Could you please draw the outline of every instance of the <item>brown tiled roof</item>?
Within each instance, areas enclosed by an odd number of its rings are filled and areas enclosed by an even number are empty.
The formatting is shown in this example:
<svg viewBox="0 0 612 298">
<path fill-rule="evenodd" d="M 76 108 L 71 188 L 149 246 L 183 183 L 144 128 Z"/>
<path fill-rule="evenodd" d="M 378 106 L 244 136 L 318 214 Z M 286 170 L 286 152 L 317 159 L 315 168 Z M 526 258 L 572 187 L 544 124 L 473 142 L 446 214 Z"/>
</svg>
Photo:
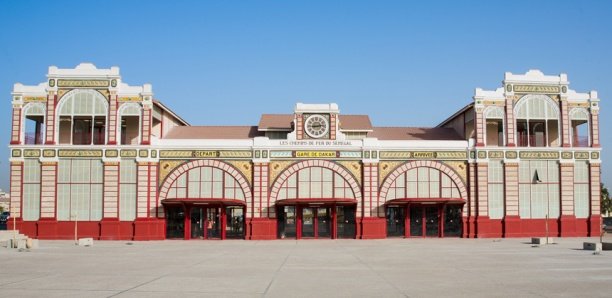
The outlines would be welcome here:
<svg viewBox="0 0 612 298">
<path fill-rule="evenodd" d="M 274 130 L 272 129 L 286 130 L 291 129 L 291 125 L 293 120 L 293 114 L 263 114 L 260 119 L 258 127 L 261 130 Z M 340 125 L 341 130 L 363 130 L 368 131 L 372 130 L 372 125 L 370 121 L 369 116 L 365 115 L 339 115 Z"/>
<path fill-rule="evenodd" d="M 257 126 L 179 126 L 173 128 L 165 135 L 163 139 L 246 139 L 253 138 L 257 136 L 262 136 L 263 134 L 257 131 Z"/>
<path fill-rule="evenodd" d="M 410 127 L 373 127 L 374 131 L 368 134 L 368 137 L 378 138 L 380 140 L 462 140 L 462 139 L 453 128 L 432 128 Z"/>
<path fill-rule="evenodd" d="M 368 115 L 339 115 L 340 125 L 340 130 L 364 130 L 371 131 L 373 128 Z"/>
<path fill-rule="evenodd" d="M 258 126 L 259 129 L 274 130 L 272 129 L 286 130 L 291 129 L 291 125 L 293 120 L 293 114 L 263 114 L 260 119 Z"/>
</svg>

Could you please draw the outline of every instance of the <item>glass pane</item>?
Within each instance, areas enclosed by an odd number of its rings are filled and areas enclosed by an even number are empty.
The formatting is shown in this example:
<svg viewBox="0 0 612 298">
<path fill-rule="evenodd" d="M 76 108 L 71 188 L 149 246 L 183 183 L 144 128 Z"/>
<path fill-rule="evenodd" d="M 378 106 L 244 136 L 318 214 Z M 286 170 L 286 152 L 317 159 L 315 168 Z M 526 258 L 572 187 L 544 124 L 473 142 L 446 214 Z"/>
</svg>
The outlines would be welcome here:
<svg viewBox="0 0 612 298">
<path fill-rule="evenodd" d="M 439 218 L 438 207 L 427 207 L 425 212 L 426 218 L 426 236 L 430 236 L 437 237 L 439 236 Z"/>
<path fill-rule="evenodd" d="M 355 239 L 355 232 L 356 224 L 355 226 L 356 206 L 336 206 L 337 226 L 337 237 L 340 238 Z"/>
<path fill-rule="evenodd" d="M 457 237 L 461 236 L 462 232 L 462 221 L 461 206 L 457 205 L 447 205 L 445 209 L 444 228 L 444 237 Z"/>
<path fill-rule="evenodd" d="M 194 207 L 192 208 L 191 209 L 191 239 L 203 239 L 204 237 L 204 209 L 200 207 Z"/>
<path fill-rule="evenodd" d="M 387 232 L 387 236 L 390 237 L 404 236 L 405 212 L 405 207 L 396 206 L 394 207 L 388 207 L 386 212 Z"/>
<path fill-rule="evenodd" d="M 296 219 L 295 206 L 285 206 L 280 208 L 278 216 L 278 229 L 279 233 L 278 237 L 282 239 L 287 237 L 294 238 L 296 237 Z"/>
<path fill-rule="evenodd" d="M 314 237 L 314 219 L 313 208 L 309 207 L 305 207 L 303 208 L 302 209 L 302 237 Z"/>
<path fill-rule="evenodd" d="M 237 207 L 234 206 L 230 207 L 226 207 L 226 238 L 231 239 L 244 239 L 244 216 L 243 207 Z"/>
<path fill-rule="evenodd" d="M 331 226 L 330 213 L 329 208 L 325 207 L 320 207 L 322 208 L 317 208 L 317 236 L 321 238 L 327 238 L 331 237 L 331 231 L 330 224 Z"/>
<path fill-rule="evenodd" d="M 423 236 L 423 208 L 419 206 L 412 206 L 408 209 L 410 209 L 410 236 L 416 236 L 418 237 Z"/>
<path fill-rule="evenodd" d="M 177 206 L 175 207 L 167 207 L 166 214 L 166 239 L 179 238 L 184 238 L 184 213 L 182 207 Z"/>
<path fill-rule="evenodd" d="M 206 220 L 207 230 L 207 238 L 220 238 L 220 233 L 221 229 L 220 228 L 221 224 L 220 219 L 220 208 L 207 208 L 207 216 Z"/>
</svg>

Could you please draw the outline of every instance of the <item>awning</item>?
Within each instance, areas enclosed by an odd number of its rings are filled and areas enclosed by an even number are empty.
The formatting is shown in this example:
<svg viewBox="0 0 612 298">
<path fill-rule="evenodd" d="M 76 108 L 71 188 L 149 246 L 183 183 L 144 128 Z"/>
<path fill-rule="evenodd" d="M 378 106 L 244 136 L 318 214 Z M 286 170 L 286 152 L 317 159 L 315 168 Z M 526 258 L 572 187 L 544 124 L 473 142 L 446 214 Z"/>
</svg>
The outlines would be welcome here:
<svg viewBox="0 0 612 298">
<path fill-rule="evenodd" d="M 183 204 L 188 205 L 186 204 L 199 205 L 212 205 L 235 206 L 245 206 L 246 204 L 244 201 L 232 199 L 207 198 L 206 198 L 177 198 L 173 199 L 165 199 L 160 202 L 165 205 L 179 204 Z"/>
<path fill-rule="evenodd" d="M 339 204 L 344 205 L 357 204 L 357 201 L 355 199 L 343 198 L 319 198 L 315 199 L 311 198 L 305 198 L 303 199 L 286 199 L 277 201 L 275 205 L 293 205 L 300 204 L 304 205 L 311 204 L 315 205 L 320 204 Z"/>
<path fill-rule="evenodd" d="M 443 204 L 447 203 L 452 204 L 464 204 L 465 200 L 458 198 L 404 198 L 400 199 L 396 199 L 392 200 L 386 202 L 385 205 L 396 204 Z"/>
</svg>

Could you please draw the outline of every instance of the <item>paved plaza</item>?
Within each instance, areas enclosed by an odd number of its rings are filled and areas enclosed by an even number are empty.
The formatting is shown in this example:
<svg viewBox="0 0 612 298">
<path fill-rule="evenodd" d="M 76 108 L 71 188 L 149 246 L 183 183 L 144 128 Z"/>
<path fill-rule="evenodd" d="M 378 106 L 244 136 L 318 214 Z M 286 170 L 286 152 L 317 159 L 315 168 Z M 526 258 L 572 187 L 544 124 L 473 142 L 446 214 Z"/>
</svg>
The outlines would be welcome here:
<svg viewBox="0 0 612 298">
<path fill-rule="evenodd" d="M 598 255 L 582 250 L 582 242 L 589 238 L 556 239 L 558 244 L 534 247 L 525 239 L 415 239 L 355 240 L 199 241 L 156 241 L 152 242 L 96 241 L 93 247 L 77 247 L 70 241 L 41 241 L 39 249 L 28 251 L 0 249 L 0 292 L 3 297 L 259 297 L 444 297 L 452 296 L 493 297 L 612 297 L 612 251 L 604 251 Z"/>
</svg>

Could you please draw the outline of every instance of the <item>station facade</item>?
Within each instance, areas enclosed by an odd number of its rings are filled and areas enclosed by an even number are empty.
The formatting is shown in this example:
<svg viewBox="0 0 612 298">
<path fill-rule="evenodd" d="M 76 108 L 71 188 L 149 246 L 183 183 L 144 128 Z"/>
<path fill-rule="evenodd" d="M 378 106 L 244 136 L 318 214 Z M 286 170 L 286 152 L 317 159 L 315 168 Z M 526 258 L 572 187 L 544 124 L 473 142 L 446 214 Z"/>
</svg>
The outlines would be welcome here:
<svg viewBox="0 0 612 298">
<path fill-rule="evenodd" d="M 214 239 L 373 239 L 391 237 L 479 237 L 596 236 L 600 233 L 600 179 L 599 100 L 596 92 L 580 93 L 570 89 L 566 74 L 548 76 L 534 69 L 524 74 L 505 74 L 501 87 L 491 91 L 476 89 L 472 102 L 435 127 L 427 128 L 373 126 L 367 115 L 343 115 L 336 104 L 296 104 L 292 114 L 263 114 L 256 126 L 192 126 L 153 97 L 151 85 L 133 86 L 123 83 L 118 68 L 100 69 L 91 64 L 81 64 L 73 69 L 49 68 L 46 81 L 33 87 L 15 83 L 12 95 L 12 129 L 10 145 L 10 186 L 11 208 L 17 230 L 38 239 L 72 239 L 76 236 L 105 240 Z"/>
</svg>

